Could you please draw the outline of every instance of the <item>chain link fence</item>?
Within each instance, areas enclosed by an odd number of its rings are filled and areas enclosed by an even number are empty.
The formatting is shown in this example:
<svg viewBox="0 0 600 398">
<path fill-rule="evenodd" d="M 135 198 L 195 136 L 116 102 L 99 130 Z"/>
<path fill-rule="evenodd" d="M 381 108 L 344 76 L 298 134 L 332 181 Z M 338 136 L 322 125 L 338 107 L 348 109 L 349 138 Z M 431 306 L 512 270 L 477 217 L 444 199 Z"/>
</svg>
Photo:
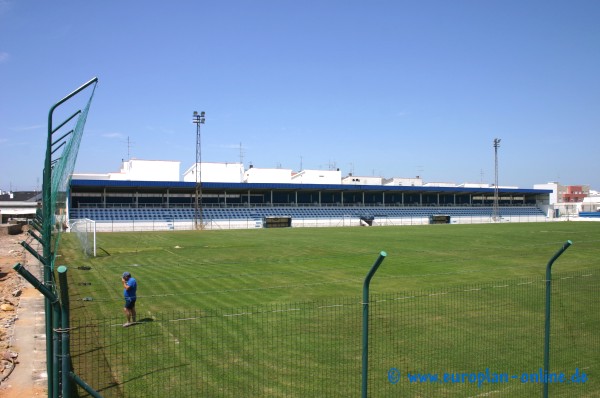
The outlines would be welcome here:
<svg viewBox="0 0 600 398">
<path fill-rule="evenodd" d="M 485 396 L 527 397 L 541 395 L 544 377 L 551 381 L 550 394 L 554 397 L 595 396 L 600 394 L 600 314 L 597 310 L 600 294 L 600 268 L 567 274 L 558 272 L 553 276 L 550 372 L 542 375 L 545 283 L 543 278 L 458 286 L 434 291 L 407 292 L 372 296 L 370 302 L 368 391 L 370 397 L 462 397 Z M 122 327 L 123 317 L 72 322 L 71 343 L 74 370 L 105 397 L 360 397 L 361 386 L 362 324 L 362 304 L 360 298 L 341 298 L 324 302 L 305 302 L 230 309 L 209 309 L 172 313 L 148 314 L 132 327 Z"/>
</svg>

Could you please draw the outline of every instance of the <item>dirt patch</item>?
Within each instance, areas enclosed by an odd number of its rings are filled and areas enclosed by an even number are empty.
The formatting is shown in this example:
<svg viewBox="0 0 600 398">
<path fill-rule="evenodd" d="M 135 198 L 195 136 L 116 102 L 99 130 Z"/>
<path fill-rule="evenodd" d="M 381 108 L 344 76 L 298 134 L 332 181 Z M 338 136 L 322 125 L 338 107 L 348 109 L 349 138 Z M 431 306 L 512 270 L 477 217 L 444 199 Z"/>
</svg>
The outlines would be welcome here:
<svg viewBox="0 0 600 398">
<path fill-rule="evenodd" d="M 20 301 L 20 297 L 24 284 L 21 277 L 11 268 L 18 262 L 23 263 L 26 261 L 24 250 L 20 243 L 25 238 L 25 234 L 13 235 L 0 235 L 0 354 L 10 347 L 10 337 L 12 328 L 17 315 L 17 309 Z"/>
<path fill-rule="evenodd" d="M 31 376 L 23 377 L 14 377 L 18 372 L 31 368 L 32 364 L 22 362 L 24 357 L 28 362 L 32 355 L 22 355 L 15 346 L 15 325 L 18 319 L 22 319 L 29 314 L 22 312 L 30 310 L 22 305 L 22 298 L 26 298 L 36 294 L 36 290 L 31 287 L 12 267 L 19 262 L 25 266 L 38 263 L 25 250 L 19 243 L 29 238 L 25 232 L 14 235 L 10 234 L 0 234 L 0 396 L 8 398 L 31 396 L 43 396 L 46 392 L 45 388 L 35 384 Z"/>
<path fill-rule="evenodd" d="M 5 388 L 0 387 L 0 392 L 3 398 L 13 398 L 36 397 L 38 396 L 42 397 L 46 396 L 46 388 L 35 386 L 34 385 L 28 386 L 14 386 L 10 385 Z"/>
</svg>

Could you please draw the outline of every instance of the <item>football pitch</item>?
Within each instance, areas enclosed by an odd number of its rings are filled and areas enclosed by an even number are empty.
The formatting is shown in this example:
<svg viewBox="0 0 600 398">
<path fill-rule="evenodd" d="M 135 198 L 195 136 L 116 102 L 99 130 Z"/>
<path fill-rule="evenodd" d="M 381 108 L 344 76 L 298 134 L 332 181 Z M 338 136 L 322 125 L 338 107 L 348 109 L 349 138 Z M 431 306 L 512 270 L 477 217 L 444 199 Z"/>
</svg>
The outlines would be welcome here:
<svg viewBox="0 0 600 398">
<path fill-rule="evenodd" d="M 60 264 L 68 264 L 72 318 L 78 322 L 105 323 L 88 343 L 103 353 L 106 369 L 93 376 L 88 370 L 99 366 L 77 361 L 88 378 L 102 378 L 101 373 L 110 374 L 111 381 L 98 381 L 107 396 L 141 396 L 150 389 L 162 388 L 156 396 L 358 396 L 360 391 L 361 299 L 364 278 L 382 250 L 388 254 L 371 282 L 371 294 L 398 305 L 420 295 L 436 298 L 402 307 L 372 307 L 371 396 L 418 396 L 437 395 L 470 396 L 498 390 L 501 396 L 525 396 L 539 392 L 540 385 L 513 384 L 500 385 L 413 385 L 403 379 L 404 387 L 389 382 L 387 371 L 393 367 L 422 372 L 464 371 L 475 372 L 492 366 L 499 371 L 534 372 L 542 362 L 531 350 L 541 353 L 543 338 L 545 269 L 549 260 L 568 239 L 574 243 L 553 265 L 553 274 L 573 282 L 557 292 L 554 304 L 569 313 L 557 315 L 553 330 L 563 330 L 554 340 L 569 347 L 555 349 L 561 365 L 574 372 L 574 357 L 586 368 L 592 380 L 576 392 L 599 393 L 598 338 L 589 334 L 600 327 L 597 311 L 598 285 L 589 285 L 600 270 L 600 223 L 586 222 L 536 223 L 358 228 L 298 228 L 250 230 L 107 233 L 97 235 L 97 257 L 85 258 L 74 233 L 62 235 Z M 117 327 L 124 321 L 121 276 L 127 270 L 139 281 L 137 311 L 141 324 L 130 328 Z M 184 365 L 176 370 L 157 372 L 161 365 L 147 359 L 168 357 Z M 191 326 L 167 326 L 166 319 L 200 319 Z M 554 396 L 572 396 L 574 390 L 555 386 Z M 533 296 L 522 295 L 520 286 L 534 286 Z M 455 300 L 449 292 L 467 292 L 474 295 Z M 133 338 L 154 354 L 126 343 Z M 585 276 L 584 283 L 571 275 Z M 256 313 L 277 315 L 243 316 Z M 112 352 L 117 345 L 125 351 Z M 580 287 L 584 297 L 575 294 Z M 325 314 L 323 308 L 335 308 Z"/>
<path fill-rule="evenodd" d="M 371 291 L 377 293 L 406 291 L 544 275 L 547 262 L 566 240 L 571 240 L 575 243 L 560 259 L 554 267 L 556 272 L 598 266 L 600 262 L 600 223 L 565 223 L 531 223 L 488 225 L 440 225 L 411 227 L 267 229 L 251 230 L 111 233 L 97 234 L 98 255 L 94 258 L 83 258 L 74 235 L 64 234 L 61 243 L 61 261 L 73 268 L 82 265 L 91 266 L 90 272 L 74 270 L 69 274 L 75 283 L 71 285 L 71 294 L 75 300 L 81 296 L 92 297 L 93 301 L 86 304 L 86 310 L 96 315 L 109 316 L 120 310 L 122 298 L 121 274 L 128 270 L 139 282 L 138 312 L 153 312 L 205 308 L 225 308 L 243 305 L 295 302 L 340 297 L 361 296 L 364 277 L 382 250 L 388 254 L 372 282 Z M 82 282 L 90 282 L 90 286 L 78 286 Z"/>
</svg>

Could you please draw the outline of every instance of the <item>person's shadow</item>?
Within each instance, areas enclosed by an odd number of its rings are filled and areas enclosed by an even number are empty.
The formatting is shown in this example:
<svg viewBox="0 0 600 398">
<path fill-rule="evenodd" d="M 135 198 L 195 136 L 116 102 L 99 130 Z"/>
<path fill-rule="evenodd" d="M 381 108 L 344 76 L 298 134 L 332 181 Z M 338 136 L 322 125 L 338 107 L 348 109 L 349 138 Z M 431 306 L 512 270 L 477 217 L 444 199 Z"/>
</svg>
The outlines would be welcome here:
<svg viewBox="0 0 600 398">
<path fill-rule="evenodd" d="M 146 323 L 152 322 L 155 320 L 151 318 L 144 318 L 137 321 L 126 324 L 127 326 L 127 327 L 141 324 Z"/>
</svg>

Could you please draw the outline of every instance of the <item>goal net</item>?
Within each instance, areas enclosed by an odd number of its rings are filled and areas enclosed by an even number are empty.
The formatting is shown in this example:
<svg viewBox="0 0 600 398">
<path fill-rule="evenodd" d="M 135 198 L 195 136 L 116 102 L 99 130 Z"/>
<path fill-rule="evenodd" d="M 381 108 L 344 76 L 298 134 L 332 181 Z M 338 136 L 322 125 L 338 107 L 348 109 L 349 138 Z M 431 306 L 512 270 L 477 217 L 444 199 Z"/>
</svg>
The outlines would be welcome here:
<svg viewBox="0 0 600 398">
<path fill-rule="evenodd" d="M 71 221 L 70 232 L 75 233 L 81 244 L 82 248 L 84 252 L 87 256 L 96 256 L 96 221 L 89 219 L 79 219 Z"/>
</svg>

